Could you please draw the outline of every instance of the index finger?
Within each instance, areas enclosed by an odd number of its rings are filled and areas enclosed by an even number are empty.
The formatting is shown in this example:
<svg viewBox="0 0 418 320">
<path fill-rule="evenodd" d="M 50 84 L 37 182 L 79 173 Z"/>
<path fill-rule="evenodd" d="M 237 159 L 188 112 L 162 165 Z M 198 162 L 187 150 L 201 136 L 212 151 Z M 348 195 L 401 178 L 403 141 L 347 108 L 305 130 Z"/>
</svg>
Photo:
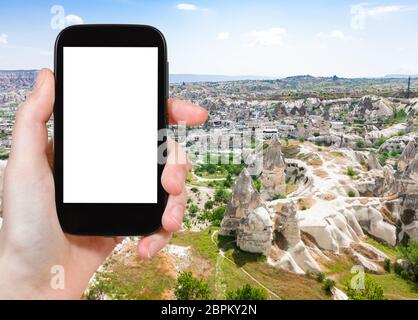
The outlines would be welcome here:
<svg viewBox="0 0 418 320">
<path fill-rule="evenodd" d="M 186 126 L 191 126 L 198 125 L 206 121 L 208 116 L 208 111 L 205 109 L 189 101 L 183 100 L 171 99 L 171 97 L 168 101 L 168 108 L 169 124 L 176 124 L 181 121 L 181 122 L 185 122 Z"/>
</svg>

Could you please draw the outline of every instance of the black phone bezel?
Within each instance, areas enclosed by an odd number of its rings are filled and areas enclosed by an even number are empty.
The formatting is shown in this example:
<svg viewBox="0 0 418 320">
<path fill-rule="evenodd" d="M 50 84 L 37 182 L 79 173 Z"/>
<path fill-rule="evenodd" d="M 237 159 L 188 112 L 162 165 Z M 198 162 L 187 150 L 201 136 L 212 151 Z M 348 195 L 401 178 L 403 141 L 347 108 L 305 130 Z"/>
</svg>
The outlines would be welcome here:
<svg viewBox="0 0 418 320">
<path fill-rule="evenodd" d="M 158 130 L 165 130 L 167 126 L 168 70 L 166 42 L 161 32 L 153 27 L 145 25 L 79 25 L 68 27 L 61 31 L 57 38 L 55 45 L 54 65 L 56 86 L 55 91 L 54 122 L 54 167 L 55 195 L 58 217 L 63 231 L 70 234 L 96 236 L 126 236 L 150 234 L 158 230 L 161 226 L 161 221 L 167 199 L 167 195 L 161 183 L 161 177 L 164 165 L 159 154 L 159 163 L 157 167 L 158 187 L 158 199 L 157 204 L 142 203 L 138 204 L 128 203 L 63 203 L 63 93 L 63 47 L 158 47 Z M 164 138 L 156 142 L 158 146 L 166 142 L 166 134 Z"/>
</svg>

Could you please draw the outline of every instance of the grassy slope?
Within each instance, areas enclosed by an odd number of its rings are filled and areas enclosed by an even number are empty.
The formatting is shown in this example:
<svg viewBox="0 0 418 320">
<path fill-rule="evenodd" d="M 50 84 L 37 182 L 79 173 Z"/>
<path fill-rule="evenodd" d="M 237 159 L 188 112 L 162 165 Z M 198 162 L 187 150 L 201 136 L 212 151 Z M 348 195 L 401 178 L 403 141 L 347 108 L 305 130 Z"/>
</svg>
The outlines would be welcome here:
<svg viewBox="0 0 418 320">
<path fill-rule="evenodd" d="M 111 267 L 111 272 L 101 273 L 96 274 L 97 283 L 89 288 L 95 293 L 101 293 L 112 299 L 143 300 L 165 299 L 173 297 L 173 293 L 172 288 L 174 288 L 176 281 L 174 272 L 170 270 L 169 265 L 165 256 L 160 254 L 149 261 L 142 261 L 135 257 L 134 253 L 126 262 L 121 259 L 111 259 L 108 263 Z M 95 299 L 98 297 L 91 297 L 90 298 Z"/>
<path fill-rule="evenodd" d="M 400 300 L 407 299 L 418 299 L 418 284 L 408 280 L 404 280 L 397 275 L 393 271 L 390 273 L 386 273 L 381 275 L 371 274 L 370 275 L 375 281 L 383 287 L 385 297 L 388 299 Z M 350 280 L 354 274 L 351 274 L 351 269 L 355 264 L 357 264 L 345 257 L 334 258 L 334 261 L 325 265 L 328 270 L 326 273 L 328 277 L 332 278 L 337 281 L 337 287 L 343 290 L 347 289 L 345 283 Z M 386 254 L 393 260 L 400 256 L 396 247 L 395 247 L 381 243 L 371 238 L 365 238 L 366 242 L 374 246 Z"/>
<path fill-rule="evenodd" d="M 211 290 L 211 296 L 216 299 L 223 299 L 227 290 L 236 289 L 247 283 L 255 287 L 260 287 L 256 282 L 243 272 L 240 268 L 244 269 L 262 284 L 283 299 L 329 299 L 319 284 L 315 279 L 288 272 L 268 265 L 262 255 L 248 253 L 240 250 L 236 247 L 231 237 L 214 236 L 215 244 L 210 238 L 216 227 L 211 229 L 199 232 L 186 231 L 175 234 L 171 242 L 173 244 L 192 247 L 192 255 L 189 269 L 196 277 L 203 278 L 208 282 Z M 141 261 L 133 255 L 124 261 L 117 258 L 111 261 L 113 271 L 102 276 L 96 287 L 100 292 L 106 293 L 108 297 L 115 299 L 165 299 L 174 298 L 173 292 L 176 282 L 176 273 L 172 264 L 165 254 L 160 254 L 147 262 Z M 385 296 L 389 299 L 418 299 L 418 285 L 409 281 L 405 281 L 392 272 L 381 275 L 369 275 L 383 287 Z M 326 265 L 326 276 L 337 281 L 337 285 L 340 289 L 345 290 L 345 283 L 351 279 L 352 275 L 350 271 L 355 263 L 344 256 L 335 256 L 333 261 Z M 397 256 L 397 249 L 369 239 L 367 241 L 386 253 L 394 260 Z M 225 252 L 225 256 L 234 262 L 229 261 L 219 255 L 219 247 Z M 278 299 L 273 295 L 269 294 L 269 299 Z"/>
<path fill-rule="evenodd" d="M 206 272 L 205 277 L 209 283 L 212 293 L 215 298 L 223 298 L 227 288 L 229 290 L 241 287 L 246 283 L 256 287 L 260 286 L 246 275 L 243 271 L 239 269 L 241 267 L 266 287 L 275 293 L 282 299 L 329 299 L 330 297 L 322 290 L 321 286 L 316 280 L 303 276 L 298 275 L 270 266 L 265 262 L 265 258 L 257 254 L 246 253 L 236 248 L 231 238 L 225 237 L 214 237 L 219 246 L 225 251 L 225 256 L 233 260 L 233 263 L 220 257 L 218 253 L 218 246 L 212 242 L 209 230 L 199 232 L 185 232 L 177 233 L 173 238 L 172 243 L 187 246 L 192 246 L 194 255 L 206 260 L 212 266 Z M 200 267 L 192 263 L 191 270 Z M 269 294 L 269 299 L 278 299 L 274 296 Z"/>
</svg>

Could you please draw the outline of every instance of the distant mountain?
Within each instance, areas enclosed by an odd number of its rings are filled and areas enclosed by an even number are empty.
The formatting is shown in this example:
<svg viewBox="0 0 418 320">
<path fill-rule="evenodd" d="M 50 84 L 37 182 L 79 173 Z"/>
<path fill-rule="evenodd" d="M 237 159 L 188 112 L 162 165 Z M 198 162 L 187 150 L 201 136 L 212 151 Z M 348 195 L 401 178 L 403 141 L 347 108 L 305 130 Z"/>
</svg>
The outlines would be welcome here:
<svg viewBox="0 0 418 320">
<path fill-rule="evenodd" d="M 390 75 L 385 75 L 384 78 L 408 78 L 410 76 L 412 78 L 418 78 L 418 74 L 413 75 L 399 74 L 388 74 Z"/>
<path fill-rule="evenodd" d="M 269 80 L 276 79 L 275 77 L 257 76 L 246 75 L 238 76 L 217 75 L 195 74 L 170 74 L 169 79 L 170 83 L 194 82 L 215 82 L 228 81 L 251 80 Z"/>
<path fill-rule="evenodd" d="M 35 80 L 38 70 L 0 70 L 0 93 L 5 92 L 22 89 L 31 89 Z"/>
</svg>

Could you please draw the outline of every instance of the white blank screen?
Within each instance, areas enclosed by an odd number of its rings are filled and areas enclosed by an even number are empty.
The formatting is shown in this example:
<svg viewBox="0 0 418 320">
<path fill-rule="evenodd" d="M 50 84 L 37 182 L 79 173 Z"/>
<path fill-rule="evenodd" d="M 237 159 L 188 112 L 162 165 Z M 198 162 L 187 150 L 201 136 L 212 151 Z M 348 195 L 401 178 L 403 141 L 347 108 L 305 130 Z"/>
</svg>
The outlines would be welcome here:
<svg viewBox="0 0 418 320">
<path fill-rule="evenodd" d="M 63 197 L 64 203 L 157 203 L 157 187 L 158 91 L 158 48 L 154 47 L 64 47 L 63 84 Z"/>
</svg>

